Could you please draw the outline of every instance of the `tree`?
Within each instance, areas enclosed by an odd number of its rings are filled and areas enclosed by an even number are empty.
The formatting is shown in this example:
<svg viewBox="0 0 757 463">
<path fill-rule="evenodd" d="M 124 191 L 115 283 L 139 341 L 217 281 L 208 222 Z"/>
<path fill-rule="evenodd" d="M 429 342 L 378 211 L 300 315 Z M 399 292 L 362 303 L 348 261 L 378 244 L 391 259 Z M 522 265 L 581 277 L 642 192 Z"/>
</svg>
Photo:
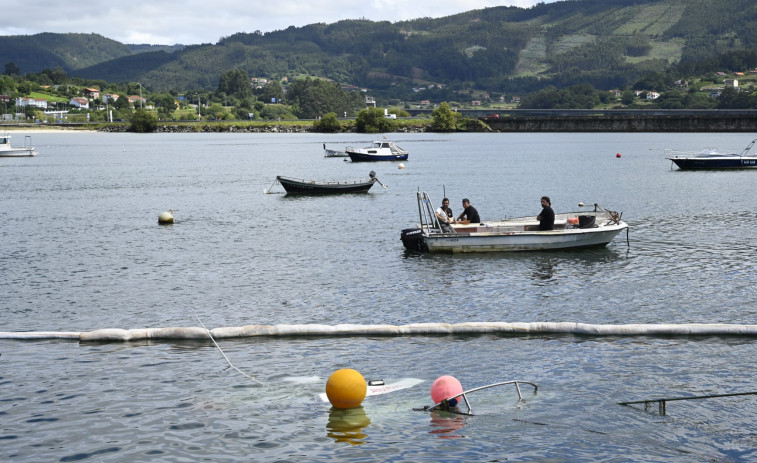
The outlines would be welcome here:
<svg viewBox="0 0 757 463">
<path fill-rule="evenodd" d="M 170 119 L 172 115 L 176 108 L 176 101 L 174 97 L 168 93 L 161 93 L 163 94 L 153 95 L 152 99 L 158 109 L 158 114 L 161 119 Z"/>
<path fill-rule="evenodd" d="M 433 120 L 432 127 L 433 131 L 446 132 L 455 131 L 457 128 L 457 121 L 461 114 L 452 110 L 449 104 L 445 101 L 443 102 L 431 112 Z"/>
<path fill-rule="evenodd" d="M 276 81 L 269 82 L 262 90 L 261 99 L 266 103 L 279 102 L 283 100 L 284 96 L 284 93 L 280 83 Z"/>
<path fill-rule="evenodd" d="M 392 131 L 394 127 L 393 121 L 384 117 L 383 110 L 373 107 L 360 110 L 356 117 L 356 128 L 358 132 L 367 133 L 379 133 Z"/>
<path fill-rule="evenodd" d="M 313 124 L 314 130 L 321 132 L 332 133 L 341 131 L 341 124 L 338 119 L 336 113 L 331 112 L 324 115 L 320 120 L 316 120 Z"/>
<path fill-rule="evenodd" d="M 5 64 L 5 70 L 4 74 L 11 76 L 16 75 L 20 75 L 20 69 L 15 63 L 11 62 Z"/>
<path fill-rule="evenodd" d="M 220 76 L 217 93 L 224 93 L 228 95 L 232 95 L 239 99 L 244 99 L 252 96 L 252 89 L 250 83 L 250 79 L 247 73 L 240 69 L 227 71 Z"/>
<path fill-rule="evenodd" d="M 157 129 L 157 117 L 149 111 L 142 109 L 137 109 L 133 114 L 131 120 L 131 130 L 138 133 L 153 132 Z"/>
</svg>

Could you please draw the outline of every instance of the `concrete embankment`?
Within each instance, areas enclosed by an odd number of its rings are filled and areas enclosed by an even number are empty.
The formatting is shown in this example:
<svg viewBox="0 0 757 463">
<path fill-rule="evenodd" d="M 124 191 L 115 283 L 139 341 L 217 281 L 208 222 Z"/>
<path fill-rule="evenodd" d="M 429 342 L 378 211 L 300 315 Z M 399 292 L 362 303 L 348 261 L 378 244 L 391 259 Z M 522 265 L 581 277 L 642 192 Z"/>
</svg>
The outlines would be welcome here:
<svg viewBox="0 0 757 463">
<path fill-rule="evenodd" d="M 529 116 L 503 117 L 497 120 L 487 121 L 492 130 L 502 132 L 757 132 L 757 115 L 711 115 L 654 115 L 644 116 L 640 115 L 598 116 Z"/>
</svg>

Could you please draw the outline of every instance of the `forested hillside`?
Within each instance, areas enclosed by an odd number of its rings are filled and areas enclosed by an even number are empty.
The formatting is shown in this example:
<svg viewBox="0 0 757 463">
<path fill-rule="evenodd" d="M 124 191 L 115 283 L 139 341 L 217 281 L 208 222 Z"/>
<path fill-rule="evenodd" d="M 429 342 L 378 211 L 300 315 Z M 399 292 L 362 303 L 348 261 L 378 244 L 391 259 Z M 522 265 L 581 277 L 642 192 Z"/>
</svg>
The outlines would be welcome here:
<svg viewBox="0 0 757 463">
<path fill-rule="evenodd" d="M 180 50 L 156 51 L 124 45 L 97 35 L 64 34 L 52 41 L 53 34 L 0 38 L 0 65 L 13 61 L 22 72 L 37 72 L 59 66 L 71 75 L 114 82 L 138 81 L 156 91 L 216 88 L 222 73 L 239 68 L 249 75 L 273 79 L 318 76 L 342 83 L 371 89 L 372 94 L 401 96 L 419 87 L 437 83 L 451 89 L 473 88 L 489 92 L 533 92 L 550 85 L 560 88 L 582 83 L 605 89 L 626 87 L 649 73 L 675 68 L 688 73 L 744 70 L 757 66 L 757 3 L 752 0 L 576 0 L 537 5 L 532 8 L 501 7 L 482 9 L 437 19 L 426 18 L 393 23 L 351 19 L 331 24 L 316 24 L 267 33 L 235 33 L 214 44 L 192 45 Z"/>
</svg>

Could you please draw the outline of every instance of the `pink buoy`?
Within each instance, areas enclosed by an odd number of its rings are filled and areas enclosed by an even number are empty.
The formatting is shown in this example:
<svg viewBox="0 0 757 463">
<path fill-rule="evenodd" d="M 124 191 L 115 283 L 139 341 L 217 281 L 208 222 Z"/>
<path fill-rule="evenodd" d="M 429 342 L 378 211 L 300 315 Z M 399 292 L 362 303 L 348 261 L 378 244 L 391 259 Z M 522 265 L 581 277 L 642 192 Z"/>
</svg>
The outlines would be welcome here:
<svg viewBox="0 0 757 463">
<path fill-rule="evenodd" d="M 438 403 L 444 400 L 455 396 L 463 392 L 462 386 L 458 379 L 452 376 L 446 375 L 438 378 L 434 381 L 431 387 L 431 396 L 434 403 Z M 450 402 L 450 406 L 456 406 L 458 399 L 454 399 Z"/>
</svg>

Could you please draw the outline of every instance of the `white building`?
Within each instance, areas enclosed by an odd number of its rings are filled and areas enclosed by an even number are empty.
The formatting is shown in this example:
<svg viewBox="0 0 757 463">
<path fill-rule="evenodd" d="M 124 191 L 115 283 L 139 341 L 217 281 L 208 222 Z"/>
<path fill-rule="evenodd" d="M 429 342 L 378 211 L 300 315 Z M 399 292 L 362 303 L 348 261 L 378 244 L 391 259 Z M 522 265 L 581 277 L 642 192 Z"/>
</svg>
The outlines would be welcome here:
<svg viewBox="0 0 757 463">
<path fill-rule="evenodd" d="M 74 97 L 69 101 L 69 105 L 81 109 L 89 109 L 89 101 L 87 98 L 79 97 Z"/>
<path fill-rule="evenodd" d="M 48 104 L 47 100 L 41 99 L 37 99 L 29 97 L 20 97 L 16 99 L 16 106 L 19 107 L 30 106 L 34 106 L 43 109 L 47 109 Z"/>
</svg>

